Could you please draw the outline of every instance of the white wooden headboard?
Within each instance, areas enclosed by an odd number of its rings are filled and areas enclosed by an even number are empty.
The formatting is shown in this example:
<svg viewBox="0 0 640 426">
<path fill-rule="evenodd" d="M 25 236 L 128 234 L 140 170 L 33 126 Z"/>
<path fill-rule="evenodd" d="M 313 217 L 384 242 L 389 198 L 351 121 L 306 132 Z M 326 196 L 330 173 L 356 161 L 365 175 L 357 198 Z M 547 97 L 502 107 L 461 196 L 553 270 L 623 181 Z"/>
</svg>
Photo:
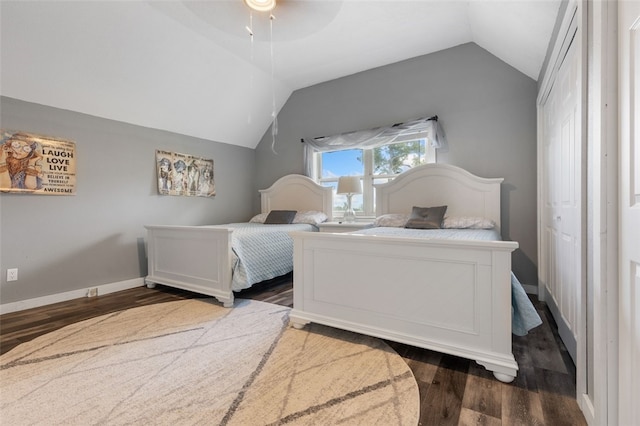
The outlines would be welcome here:
<svg viewBox="0 0 640 426">
<path fill-rule="evenodd" d="M 331 221 L 332 216 L 333 202 L 333 195 L 332 188 L 320 186 L 310 178 L 306 176 L 297 174 L 292 174 L 281 177 L 272 186 L 266 189 L 260 190 L 261 196 L 261 213 L 267 213 L 274 210 L 319 211 L 324 212 Z"/>
<path fill-rule="evenodd" d="M 376 216 L 391 213 L 411 213 L 413 206 L 426 207 L 448 205 L 446 216 L 471 216 L 484 217 L 494 221 L 500 231 L 500 188 L 503 178 L 483 178 L 476 176 L 461 168 L 446 164 L 426 164 L 411 169 L 397 176 L 393 181 L 383 184 L 375 185 L 376 191 Z"/>
</svg>

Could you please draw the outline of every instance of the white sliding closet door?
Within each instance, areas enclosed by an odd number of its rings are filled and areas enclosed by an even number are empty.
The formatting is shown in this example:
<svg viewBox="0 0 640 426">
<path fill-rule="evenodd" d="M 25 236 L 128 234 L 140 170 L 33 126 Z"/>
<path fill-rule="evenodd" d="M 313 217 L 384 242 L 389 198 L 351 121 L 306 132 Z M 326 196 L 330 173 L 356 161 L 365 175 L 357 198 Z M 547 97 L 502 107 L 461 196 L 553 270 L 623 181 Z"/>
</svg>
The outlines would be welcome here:
<svg viewBox="0 0 640 426">
<path fill-rule="evenodd" d="M 619 272 L 619 351 L 618 424 L 623 425 L 640 425 L 640 182 L 640 1 L 619 1 L 619 66 L 620 168 L 620 199 Z"/>
<path fill-rule="evenodd" d="M 577 365 L 576 356 L 579 329 L 579 303 L 583 280 L 582 265 L 582 142 L 580 48 L 575 25 L 567 36 L 565 46 L 559 57 L 559 64 L 548 96 L 542 107 L 543 121 L 542 180 L 542 189 L 543 215 L 541 223 L 542 229 L 542 247 L 546 273 L 542 274 L 546 285 L 547 300 L 558 324 L 560 335 Z"/>
</svg>

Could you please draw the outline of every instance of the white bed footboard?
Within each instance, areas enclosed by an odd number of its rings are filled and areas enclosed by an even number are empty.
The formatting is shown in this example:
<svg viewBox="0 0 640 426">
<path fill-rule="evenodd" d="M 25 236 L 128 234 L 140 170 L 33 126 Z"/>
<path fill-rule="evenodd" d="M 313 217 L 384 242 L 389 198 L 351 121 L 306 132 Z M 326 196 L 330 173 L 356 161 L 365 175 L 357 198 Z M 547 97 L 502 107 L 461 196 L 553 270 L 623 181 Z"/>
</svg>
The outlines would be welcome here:
<svg viewBox="0 0 640 426">
<path fill-rule="evenodd" d="M 148 275 L 145 279 L 146 286 L 153 287 L 157 283 L 179 288 L 215 297 L 226 307 L 233 306 L 234 296 L 231 287 L 231 270 L 232 266 L 231 239 L 232 229 L 217 227 L 195 226 L 146 226 L 147 231 L 148 257 Z"/>
<path fill-rule="evenodd" d="M 144 279 L 147 286 L 153 287 L 156 283 L 179 288 L 215 297 L 227 307 L 233 306 L 234 296 L 232 289 L 232 266 L 235 258 L 232 251 L 232 228 L 227 228 L 221 225 L 215 227 L 207 226 L 177 226 L 147 225 L 148 276 Z M 292 174 L 279 179 L 268 188 L 260 191 L 261 197 L 262 213 L 268 213 L 273 210 L 321 211 L 331 218 L 333 204 L 331 188 L 320 186 L 307 176 Z"/>
<path fill-rule="evenodd" d="M 510 382 L 516 375 L 518 367 L 511 350 L 511 252 L 519 246 L 516 242 L 498 241 L 479 241 L 423 240 L 350 234 L 306 233 L 292 233 L 294 240 L 294 305 L 290 317 L 292 324 L 299 328 L 310 321 L 475 360 L 489 370 L 501 381 Z"/>
</svg>

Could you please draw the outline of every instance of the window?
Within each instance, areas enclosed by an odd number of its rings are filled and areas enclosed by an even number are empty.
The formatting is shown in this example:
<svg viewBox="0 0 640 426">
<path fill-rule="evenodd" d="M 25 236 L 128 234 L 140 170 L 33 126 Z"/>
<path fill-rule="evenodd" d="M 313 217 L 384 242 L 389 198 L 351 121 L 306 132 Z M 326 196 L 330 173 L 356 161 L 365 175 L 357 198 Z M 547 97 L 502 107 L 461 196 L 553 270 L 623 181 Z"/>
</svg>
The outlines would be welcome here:
<svg viewBox="0 0 640 426">
<path fill-rule="evenodd" d="M 339 176 L 359 176 L 362 180 L 363 193 L 354 195 L 352 199 L 352 206 L 357 216 L 366 217 L 375 217 L 375 192 L 374 185 L 388 182 L 404 171 L 421 164 L 434 163 L 436 159 L 435 149 L 423 139 L 413 141 L 391 144 L 369 149 L 351 149 L 314 153 L 315 178 L 321 185 L 331 187 L 336 190 Z M 334 193 L 334 216 L 338 218 L 342 216 L 347 206 L 347 198 L 344 194 L 338 195 Z"/>
</svg>

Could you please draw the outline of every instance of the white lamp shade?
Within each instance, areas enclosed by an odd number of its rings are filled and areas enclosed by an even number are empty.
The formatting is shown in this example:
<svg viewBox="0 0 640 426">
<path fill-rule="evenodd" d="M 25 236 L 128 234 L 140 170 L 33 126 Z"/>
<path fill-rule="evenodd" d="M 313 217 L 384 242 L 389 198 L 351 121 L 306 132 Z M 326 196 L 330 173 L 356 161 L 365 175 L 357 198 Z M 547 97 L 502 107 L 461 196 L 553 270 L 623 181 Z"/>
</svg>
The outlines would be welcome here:
<svg viewBox="0 0 640 426">
<path fill-rule="evenodd" d="M 361 194 L 362 190 L 361 181 L 359 177 L 355 176 L 342 176 L 344 177 L 339 177 L 337 189 L 337 194 Z"/>
</svg>

